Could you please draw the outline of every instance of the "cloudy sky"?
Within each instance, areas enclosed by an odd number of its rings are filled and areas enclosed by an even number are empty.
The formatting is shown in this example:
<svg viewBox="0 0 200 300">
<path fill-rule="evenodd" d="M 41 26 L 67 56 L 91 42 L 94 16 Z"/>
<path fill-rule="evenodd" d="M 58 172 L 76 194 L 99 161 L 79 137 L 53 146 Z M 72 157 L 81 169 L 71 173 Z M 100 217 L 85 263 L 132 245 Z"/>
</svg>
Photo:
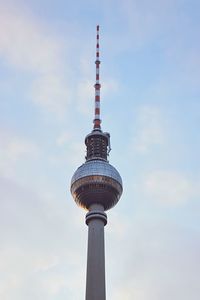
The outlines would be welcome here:
<svg viewBox="0 0 200 300">
<path fill-rule="evenodd" d="M 70 180 L 76 168 L 84 162 L 85 151 L 84 138 L 92 129 L 95 71 L 95 45 L 96 25 L 100 23 L 101 39 L 102 129 L 110 132 L 112 150 L 109 161 L 121 172 L 124 185 L 124 193 L 118 205 L 108 213 L 108 224 L 106 228 L 106 264 L 107 298 L 117 300 L 198 300 L 200 296 L 200 236 L 200 133 L 200 2 L 196 0 L 100 0 L 73 0 L 0 0 L 0 192 L 0 298 L 6 300 L 84 300 L 85 286 L 87 227 L 84 223 L 85 212 L 76 206 L 70 194 Z"/>
</svg>

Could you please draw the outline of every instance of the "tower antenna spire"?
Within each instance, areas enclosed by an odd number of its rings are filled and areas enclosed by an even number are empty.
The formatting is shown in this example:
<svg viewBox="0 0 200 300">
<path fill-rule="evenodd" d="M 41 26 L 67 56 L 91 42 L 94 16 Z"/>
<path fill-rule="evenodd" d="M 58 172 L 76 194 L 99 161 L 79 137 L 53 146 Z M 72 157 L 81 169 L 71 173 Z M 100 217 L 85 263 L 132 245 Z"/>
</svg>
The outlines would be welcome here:
<svg viewBox="0 0 200 300">
<path fill-rule="evenodd" d="M 94 125 L 93 129 L 96 130 L 101 130 L 101 126 L 100 111 L 100 91 L 101 85 L 99 81 L 100 79 L 100 63 L 99 56 L 100 58 L 99 47 L 99 25 L 97 25 L 96 30 L 97 30 L 96 41 L 96 62 L 95 60 L 96 68 L 96 82 L 94 86 L 95 88 L 95 115 L 94 122 L 93 120 Z"/>
</svg>

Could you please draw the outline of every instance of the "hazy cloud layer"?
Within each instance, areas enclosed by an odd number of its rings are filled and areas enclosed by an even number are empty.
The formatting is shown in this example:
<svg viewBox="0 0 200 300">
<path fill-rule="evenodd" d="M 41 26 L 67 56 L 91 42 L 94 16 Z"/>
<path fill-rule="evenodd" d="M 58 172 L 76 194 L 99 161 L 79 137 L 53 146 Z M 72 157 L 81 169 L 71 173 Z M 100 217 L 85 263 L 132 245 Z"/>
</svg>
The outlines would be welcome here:
<svg viewBox="0 0 200 300">
<path fill-rule="evenodd" d="M 18 72 L 29 72 L 36 78 L 32 83 L 32 87 L 30 94 L 31 100 L 43 108 L 55 113 L 60 117 L 65 110 L 69 99 L 69 92 L 65 82 L 64 81 L 64 74 L 62 68 L 61 58 L 64 45 L 61 42 L 56 36 L 52 34 L 50 28 L 41 23 L 28 11 L 13 6 L 12 8 L 2 3 L 0 3 L 0 54 L 3 60 L 14 68 L 17 68 Z"/>
<path fill-rule="evenodd" d="M 45 300 L 84 299 L 85 285 L 87 230 L 84 219 L 85 212 L 77 207 L 70 194 L 70 180 L 74 171 L 84 160 L 85 153 L 84 136 L 92 130 L 95 72 L 95 28 L 97 20 L 101 24 L 102 74 L 102 94 L 103 129 L 111 132 L 112 151 L 110 155 L 110 162 L 119 167 L 124 183 L 124 191 L 121 201 L 108 215 L 108 224 L 106 228 L 106 274 L 108 299 L 143 300 L 198 300 L 200 295 L 199 284 L 199 253 L 200 249 L 199 228 L 199 197 L 200 193 L 199 184 L 200 175 L 199 152 L 200 141 L 199 136 L 199 55 L 200 45 L 197 37 L 199 25 L 198 12 L 200 7 L 195 0 L 188 4 L 182 1 L 112 1 L 66 2 L 30 1 L 26 3 L 11 0 L 5 3 L 0 1 L 0 80 L 1 94 L 0 109 L 2 113 L 0 124 L 0 269 L 0 298 L 6 300 Z"/>
<path fill-rule="evenodd" d="M 137 126 L 136 131 L 136 135 L 134 132 L 133 143 L 133 149 L 141 153 L 145 153 L 152 149 L 152 147 L 162 145 L 167 142 L 166 140 L 167 138 L 166 133 L 164 127 L 164 121 L 162 115 L 162 113 L 158 107 L 150 106 L 151 105 L 147 105 L 139 108 L 137 115 L 136 126 Z"/>
</svg>

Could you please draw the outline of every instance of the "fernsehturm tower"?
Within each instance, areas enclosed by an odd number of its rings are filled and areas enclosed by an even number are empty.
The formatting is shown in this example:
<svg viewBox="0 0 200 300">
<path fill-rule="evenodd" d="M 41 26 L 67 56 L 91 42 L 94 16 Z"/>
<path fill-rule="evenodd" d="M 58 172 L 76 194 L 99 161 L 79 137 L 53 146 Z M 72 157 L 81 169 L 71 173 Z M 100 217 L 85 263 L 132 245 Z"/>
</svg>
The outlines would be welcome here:
<svg viewBox="0 0 200 300">
<path fill-rule="evenodd" d="M 86 223 L 88 226 L 88 242 L 87 265 L 86 292 L 86 300 L 106 300 L 105 277 L 104 231 L 104 227 L 107 223 L 107 216 L 105 212 L 114 206 L 118 201 L 122 193 L 122 180 L 118 171 L 108 162 L 108 155 L 111 149 L 110 146 L 110 134 L 102 131 L 101 127 L 100 110 L 100 92 L 101 86 L 99 81 L 100 77 L 99 42 L 99 26 L 97 26 L 96 62 L 95 60 L 96 68 L 95 99 L 95 109 L 94 124 L 92 132 L 87 135 L 85 139 L 86 151 L 86 161 L 75 172 L 71 181 L 71 192 L 76 203 L 87 210 L 86 219 Z"/>
</svg>

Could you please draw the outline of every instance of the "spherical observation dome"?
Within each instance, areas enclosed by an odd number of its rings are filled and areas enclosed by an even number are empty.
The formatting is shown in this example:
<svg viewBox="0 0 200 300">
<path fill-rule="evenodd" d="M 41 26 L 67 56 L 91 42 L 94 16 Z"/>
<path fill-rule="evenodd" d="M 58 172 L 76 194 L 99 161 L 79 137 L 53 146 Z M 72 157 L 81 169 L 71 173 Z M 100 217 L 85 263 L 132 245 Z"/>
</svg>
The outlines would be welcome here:
<svg viewBox="0 0 200 300">
<path fill-rule="evenodd" d="M 72 178 L 71 183 L 71 192 L 76 203 L 80 206 L 87 209 L 93 204 L 99 204 L 103 205 L 105 211 L 114 206 L 118 201 L 122 193 L 122 180 L 120 175 L 116 169 L 106 161 L 100 160 L 88 160 L 76 170 Z"/>
</svg>

